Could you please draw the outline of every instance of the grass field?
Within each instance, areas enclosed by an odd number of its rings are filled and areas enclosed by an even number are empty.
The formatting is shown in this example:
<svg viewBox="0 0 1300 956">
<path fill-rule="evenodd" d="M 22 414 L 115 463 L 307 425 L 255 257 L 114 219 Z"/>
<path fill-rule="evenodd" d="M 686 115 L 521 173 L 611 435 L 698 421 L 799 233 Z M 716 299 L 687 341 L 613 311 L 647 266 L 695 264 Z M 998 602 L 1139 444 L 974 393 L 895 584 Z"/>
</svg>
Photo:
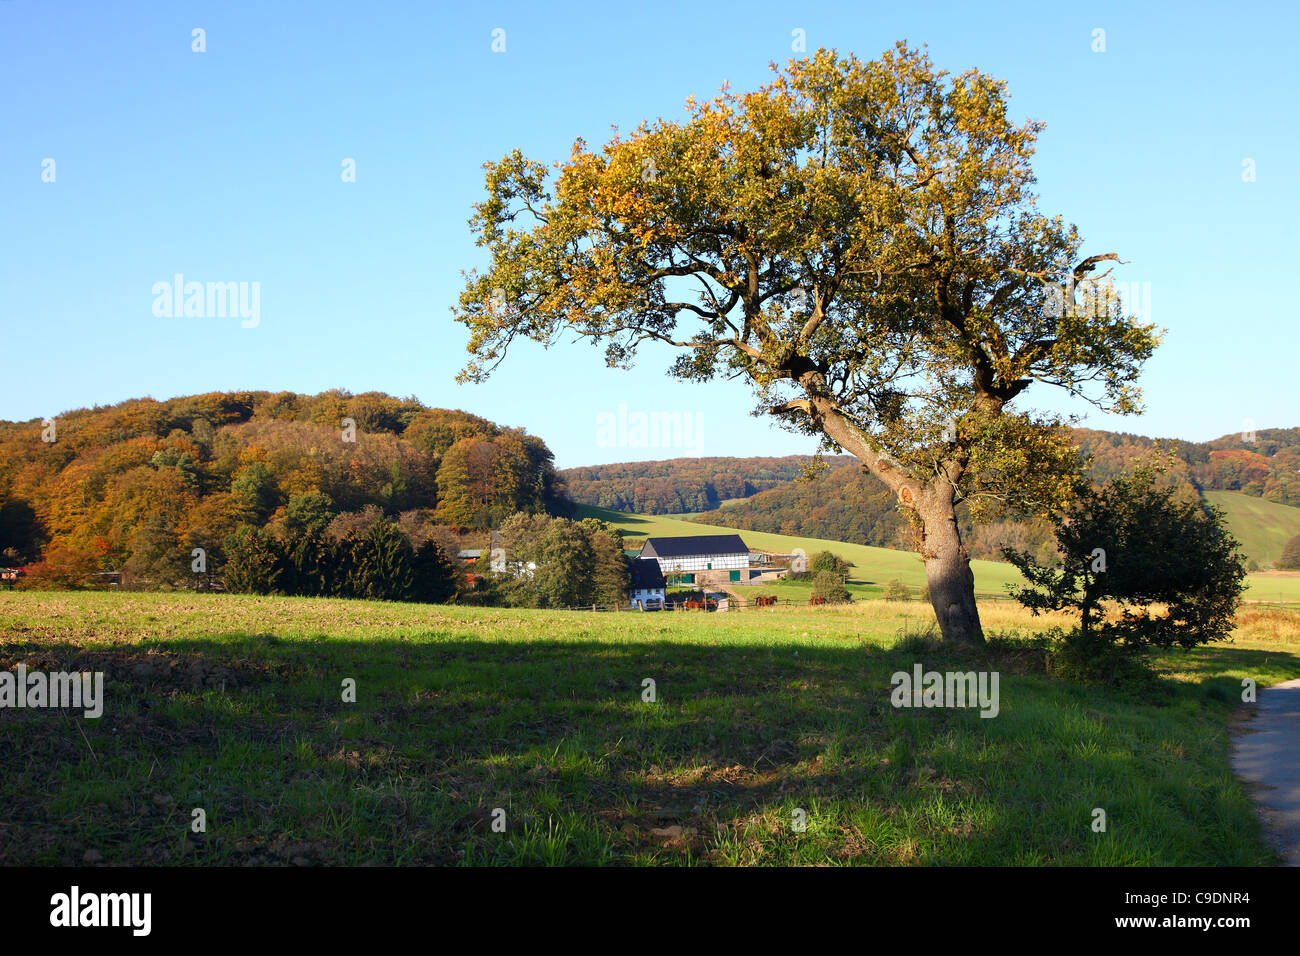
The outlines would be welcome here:
<svg viewBox="0 0 1300 956">
<path fill-rule="evenodd" d="M 1247 575 L 1244 598 L 1249 601 L 1261 601 L 1290 604 L 1300 603 L 1300 572 L 1258 572 Z"/>
<path fill-rule="evenodd" d="M 227 595 L 0 592 L 0 669 L 97 670 L 106 673 L 105 716 L 91 721 L 56 710 L 0 710 L 0 863 L 7 864 L 348 864 L 1273 864 L 1244 790 L 1228 768 L 1228 727 L 1244 676 L 1266 684 L 1300 676 L 1300 625 L 1294 612 L 1247 610 L 1233 645 L 1160 655 L 1160 684 L 1139 695 L 1051 679 L 1033 647 L 1003 643 L 974 656 L 957 656 L 913 637 L 931 619 L 928 607 L 875 601 L 834 608 L 786 608 L 726 615 L 548 612 Z M 899 709 L 890 705 L 891 675 L 920 662 L 928 669 L 996 669 L 1000 674 L 1000 712 L 990 720 L 969 709 Z M 1027 634 L 1044 624 L 1005 604 L 983 610 L 990 632 Z M 1097 807 L 1107 810 L 1107 832 L 1090 830 Z M 344 679 L 356 680 L 356 703 L 340 700 Z M 207 832 L 189 830 L 195 808 L 206 812 Z M 646 679 L 656 681 L 657 700 L 642 700 Z M 505 832 L 493 832 L 496 809 L 504 811 Z"/>
<path fill-rule="evenodd" d="M 748 498 L 730 498 L 720 500 L 718 504 L 718 508 L 730 508 L 749 500 Z M 708 512 L 687 512 L 672 515 L 671 517 L 682 519 L 693 519 Z"/>
<path fill-rule="evenodd" d="M 1283 505 L 1238 492 L 1224 491 L 1205 491 L 1202 495 L 1209 503 L 1223 510 L 1228 530 L 1240 541 L 1245 554 L 1262 564 L 1275 564 L 1280 558 L 1286 541 L 1300 533 L 1300 508 Z"/>
</svg>

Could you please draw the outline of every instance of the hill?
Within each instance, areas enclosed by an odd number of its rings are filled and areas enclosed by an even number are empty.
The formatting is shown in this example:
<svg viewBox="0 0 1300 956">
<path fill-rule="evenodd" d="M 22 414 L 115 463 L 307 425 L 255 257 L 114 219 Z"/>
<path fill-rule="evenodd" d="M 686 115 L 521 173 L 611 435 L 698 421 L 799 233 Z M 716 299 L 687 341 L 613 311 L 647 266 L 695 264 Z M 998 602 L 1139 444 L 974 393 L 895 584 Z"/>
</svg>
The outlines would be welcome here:
<svg viewBox="0 0 1300 956">
<path fill-rule="evenodd" d="M 781 457 L 734 457 L 684 458 L 661 461 L 647 461 L 572 468 L 560 472 L 570 497 L 577 503 L 637 514 L 679 514 L 710 511 L 723 506 L 724 502 L 743 499 L 796 478 L 814 460 L 813 456 L 798 455 Z M 846 464 L 854 460 L 849 456 L 835 456 L 826 460 L 834 464 Z"/>
<path fill-rule="evenodd" d="M 1234 491 L 1204 491 L 1206 501 L 1224 511 L 1227 528 L 1239 541 L 1245 554 L 1261 565 L 1274 565 L 1280 557 L 1286 541 L 1300 533 L 1300 508 L 1288 506 Z"/>
<path fill-rule="evenodd" d="M 0 422 L 0 564 L 38 563 L 37 572 L 70 584 L 100 572 L 119 571 L 141 583 L 164 585 L 189 578 L 192 550 L 202 549 L 212 569 L 220 566 L 228 536 L 243 525 L 284 533 L 367 524 L 378 512 L 403 519 L 403 530 L 427 539 L 441 531 L 492 528 L 511 513 L 568 509 L 549 449 L 539 438 L 462 411 L 428 408 L 416 400 L 334 390 L 310 396 L 286 392 L 209 393 L 158 401 L 148 398 L 68 412 L 46 422 Z"/>
<path fill-rule="evenodd" d="M 1292 468 L 1300 451 L 1300 429 L 1263 430 L 1251 440 L 1231 435 L 1201 444 L 1086 429 L 1072 430 L 1092 480 L 1101 482 L 1130 469 L 1135 461 L 1145 461 L 1173 452 L 1170 480 L 1183 486 L 1187 495 L 1203 494 L 1208 502 L 1228 502 L 1229 525 L 1244 545 L 1244 552 L 1262 565 L 1275 562 L 1300 513 L 1282 502 L 1300 500 L 1300 483 Z M 729 527 L 813 536 L 874 545 L 907 545 L 907 526 L 881 483 L 850 460 L 811 480 L 793 480 L 717 510 L 692 516 L 700 522 Z M 998 559 L 1004 546 L 1032 552 L 1042 560 L 1048 559 L 1053 549 L 1049 525 L 1043 520 L 1006 520 L 977 525 L 959 508 L 964 538 L 974 558 Z"/>
</svg>

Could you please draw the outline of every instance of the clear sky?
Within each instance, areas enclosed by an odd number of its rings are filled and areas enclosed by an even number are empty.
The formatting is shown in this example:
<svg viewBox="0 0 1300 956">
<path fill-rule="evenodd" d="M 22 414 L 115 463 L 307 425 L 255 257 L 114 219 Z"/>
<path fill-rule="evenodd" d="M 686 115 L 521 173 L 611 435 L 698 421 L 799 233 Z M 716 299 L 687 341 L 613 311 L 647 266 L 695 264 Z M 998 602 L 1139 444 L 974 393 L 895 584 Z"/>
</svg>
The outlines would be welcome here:
<svg viewBox="0 0 1300 956">
<path fill-rule="evenodd" d="M 647 118 L 681 115 L 686 96 L 755 88 L 792 55 L 792 30 L 804 30 L 809 51 L 823 45 L 871 59 L 900 39 L 927 46 L 938 67 L 956 72 L 973 66 L 1008 81 L 1014 115 L 1046 121 L 1035 163 L 1043 209 L 1079 224 L 1087 253 L 1115 251 L 1129 261 L 1117 278 L 1150 287 L 1151 318 L 1170 331 L 1143 377 L 1148 411 L 1128 420 L 1091 415 L 1089 426 L 1200 440 L 1240 430 L 1245 418 L 1263 427 L 1300 426 L 1300 328 L 1296 296 L 1300 178 L 1300 8 L 1293 2 L 1197 4 L 892 3 L 472 3 L 197 0 L 193 2 L 0 0 L 0 419 L 23 420 L 127 398 L 238 389 L 383 391 L 525 427 L 548 441 L 560 466 L 688 455 L 784 454 L 812 450 L 809 442 L 752 416 L 743 384 L 680 385 L 664 377 L 670 355 L 647 350 L 632 373 L 604 369 L 599 352 L 584 344 L 520 348 L 486 386 L 456 386 L 467 333 L 449 318 L 463 269 L 485 264 L 465 222 L 483 193 L 482 164 L 516 147 L 547 163 L 565 157 L 575 136 L 594 144 Z M 179 273 L 188 281 L 260 283 L 259 319 L 157 317 L 153 287 Z M 621 402 L 628 412 L 681 412 L 697 427 L 679 448 L 631 448 L 596 426 L 600 413 L 616 416 Z M 1086 412 L 1035 387 L 1038 407 Z M 194 29 L 203 29 L 206 52 L 193 52 Z M 493 52 L 493 30 L 504 30 L 505 52 Z M 344 160 L 355 161 L 355 182 L 343 182 Z"/>
</svg>

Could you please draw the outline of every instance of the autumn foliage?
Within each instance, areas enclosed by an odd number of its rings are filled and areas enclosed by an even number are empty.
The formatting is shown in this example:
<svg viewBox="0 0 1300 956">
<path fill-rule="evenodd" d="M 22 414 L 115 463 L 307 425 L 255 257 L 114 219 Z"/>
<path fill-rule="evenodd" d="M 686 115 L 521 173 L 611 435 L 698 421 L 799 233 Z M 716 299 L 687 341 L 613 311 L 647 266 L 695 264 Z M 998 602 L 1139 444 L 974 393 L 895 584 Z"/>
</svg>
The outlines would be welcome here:
<svg viewBox="0 0 1300 956">
<path fill-rule="evenodd" d="M 51 427 L 40 421 L 0 423 L 0 564 L 29 566 L 25 587 L 72 587 L 93 584 L 106 572 L 120 572 L 124 586 L 191 587 L 221 580 L 232 546 L 248 558 L 252 575 L 275 549 L 280 561 L 305 534 L 322 533 L 330 522 L 371 509 L 388 520 L 413 553 L 434 536 L 445 553 L 460 533 L 482 531 L 512 512 L 568 508 L 549 450 L 539 438 L 460 411 L 427 408 L 416 400 L 334 390 L 311 396 L 285 392 L 210 393 L 161 401 L 145 398 L 58 415 Z M 273 586 L 261 575 L 255 590 Z M 230 569 L 237 585 L 242 571 Z"/>
</svg>

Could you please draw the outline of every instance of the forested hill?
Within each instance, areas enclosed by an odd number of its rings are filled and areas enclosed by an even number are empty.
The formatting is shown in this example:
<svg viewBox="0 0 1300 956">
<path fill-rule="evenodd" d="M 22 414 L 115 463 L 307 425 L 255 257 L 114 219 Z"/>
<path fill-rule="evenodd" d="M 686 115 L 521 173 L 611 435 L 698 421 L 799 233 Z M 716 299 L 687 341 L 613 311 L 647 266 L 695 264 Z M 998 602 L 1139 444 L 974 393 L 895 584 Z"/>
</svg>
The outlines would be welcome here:
<svg viewBox="0 0 1300 956">
<path fill-rule="evenodd" d="M 786 483 L 799 476 L 804 468 L 814 460 L 811 455 L 780 457 L 733 457 L 685 458 L 662 461 L 646 461 L 573 468 L 560 471 L 573 501 L 618 511 L 643 514 L 679 514 L 711 510 L 732 499 L 742 499 Z M 850 455 L 825 459 L 834 466 L 855 461 Z"/>
<path fill-rule="evenodd" d="M 648 515 L 706 511 L 697 519 L 707 524 L 880 546 L 911 547 L 906 527 L 885 487 L 848 456 L 827 458 L 828 471 L 812 481 L 797 480 L 811 459 L 808 455 L 779 458 L 693 458 L 570 469 L 562 472 L 575 502 Z M 1286 505 L 1300 506 L 1300 429 L 1263 429 L 1252 435 L 1232 434 L 1206 443 L 1151 439 L 1143 436 L 1086 429 L 1073 430 L 1082 453 L 1091 460 L 1091 477 L 1100 482 L 1132 467 L 1133 459 L 1147 459 L 1161 447 L 1174 453 L 1173 479 L 1187 487 L 1188 495 L 1204 491 L 1234 491 Z M 975 557 L 998 558 L 1004 544 L 1046 555 L 1051 536 L 1045 522 L 1002 522 L 976 527 L 966 520 L 966 538 Z"/>
<path fill-rule="evenodd" d="M 417 536 L 444 530 L 496 528 L 510 513 L 564 510 L 569 506 L 543 440 L 463 411 L 428 408 L 416 400 L 334 390 L 311 396 L 285 392 L 210 393 L 159 401 L 147 398 L 68 412 L 46 421 L 0 422 L 0 566 L 54 559 L 84 571 L 130 569 L 147 580 L 152 562 L 188 563 L 191 548 L 203 548 L 218 561 L 227 536 L 244 524 L 280 533 L 370 522 L 377 511 L 402 521 Z"/>
</svg>

